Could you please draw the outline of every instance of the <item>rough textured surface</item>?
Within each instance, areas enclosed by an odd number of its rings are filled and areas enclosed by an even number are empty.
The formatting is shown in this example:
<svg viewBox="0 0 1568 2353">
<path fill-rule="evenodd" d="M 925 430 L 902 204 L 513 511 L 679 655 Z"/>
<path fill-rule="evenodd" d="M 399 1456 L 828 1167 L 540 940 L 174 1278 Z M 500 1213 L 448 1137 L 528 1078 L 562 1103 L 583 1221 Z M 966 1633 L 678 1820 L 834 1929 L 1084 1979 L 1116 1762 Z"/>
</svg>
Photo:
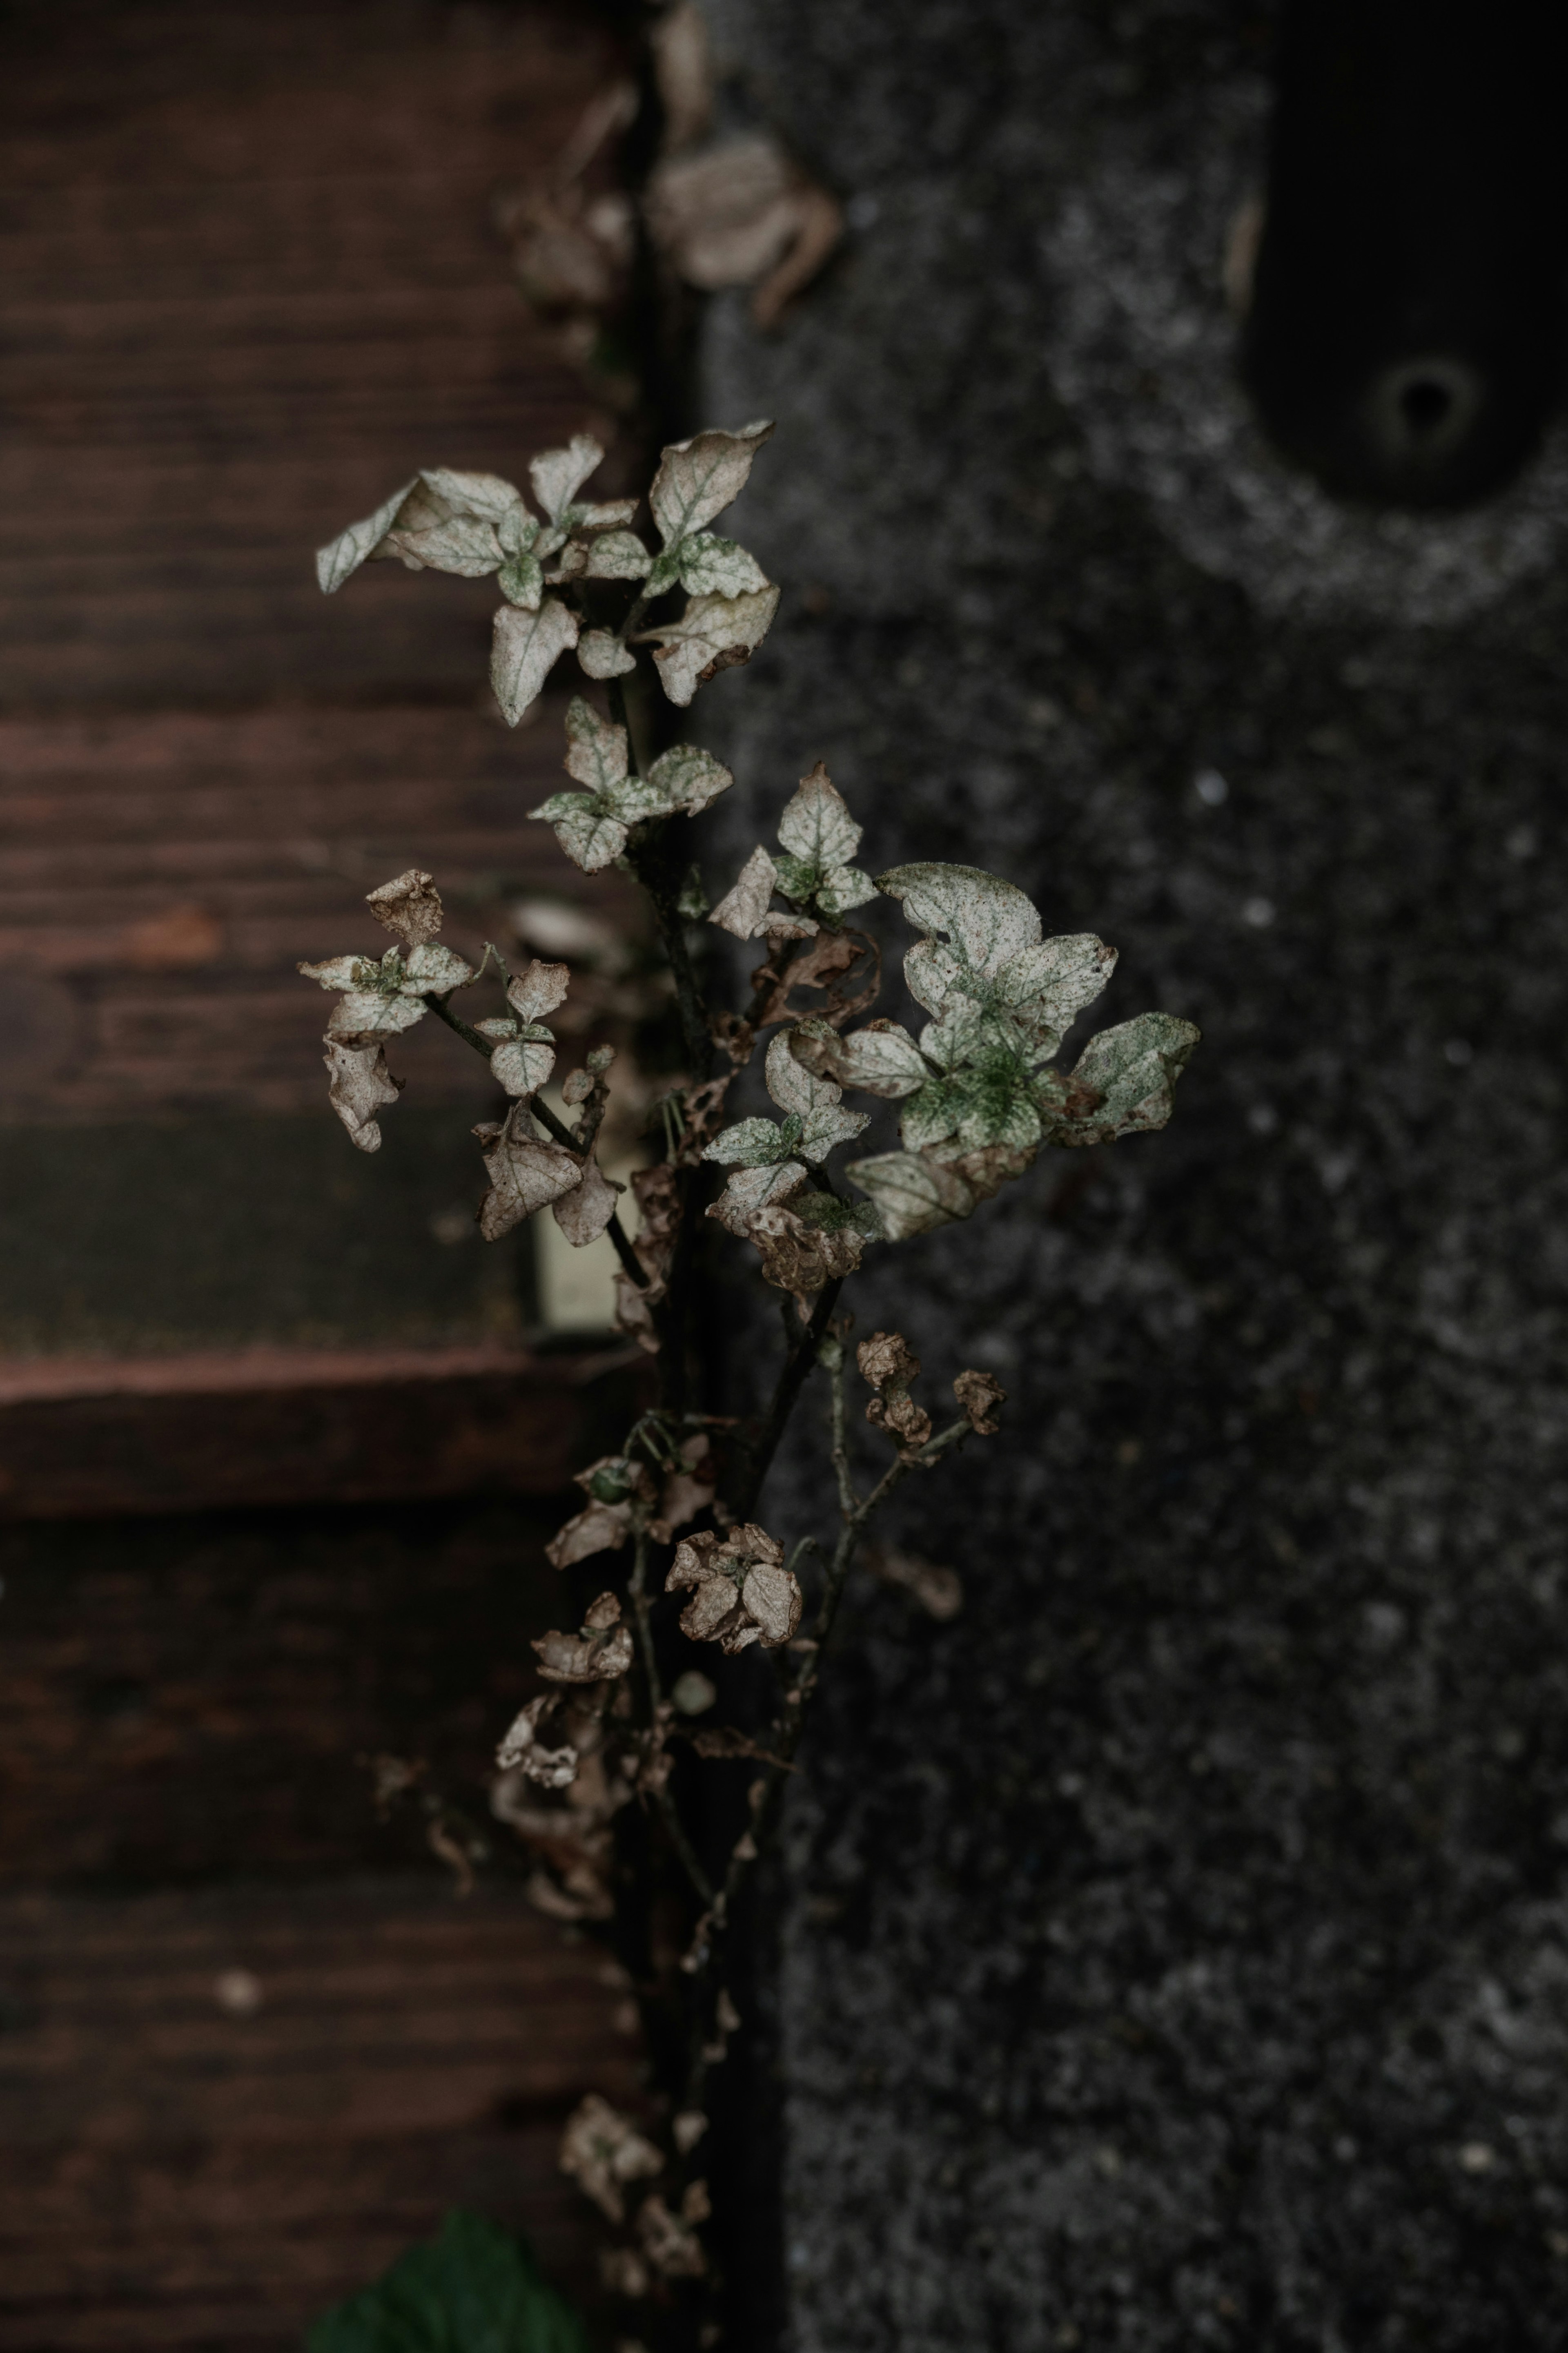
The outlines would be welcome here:
<svg viewBox="0 0 1568 2353">
<path fill-rule="evenodd" d="M 1554 573 L 1554 460 L 1485 519 L 1393 526 L 1333 515 L 1238 433 L 1222 364 L 1188 366 L 1178 403 L 1137 351 L 1137 321 L 1224 359 L 1226 327 L 1205 174 L 1249 185 L 1264 26 L 1218 0 L 1177 13 L 924 0 L 889 19 L 863 0 L 722 0 L 714 16 L 747 95 L 849 202 L 850 249 L 771 342 L 722 305 L 710 323 L 704 408 L 724 421 L 774 414 L 781 432 L 734 526 L 785 586 L 784 617 L 751 671 L 711 689 L 709 726 L 768 809 L 819 754 L 868 822 L 868 863 L 932 855 L 991 863 L 1037 893 L 1051 930 L 1097 929 L 1123 951 L 1107 1018 L 1158 1004 L 1205 1030 L 1167 1135 L 1041 1168 L 971 1226 L 901 1253 L 900 1316 L 937 1381 L 980 1362 L 1011 1388 L 1007 1435 L 911 1503 L 902 1535 L 965 1574 L 967 1609 L 947 1629 L 867 1591 L 793 1820 L 784 1977 L 791 2269 L 796 2353 L 1047 2353 L 1047 2348 L 1557 2348 L 1568 2289 L 1568 1926 L 1564 1618 L 1563 729 L 1568 714 L 1568 592 Z M 1167 190 L 1159 234 L 1133 234 L 1157 164 Z M 886 1273 L 862 1307 L 862 1328 L 893 1314 Z"/>
</svg>

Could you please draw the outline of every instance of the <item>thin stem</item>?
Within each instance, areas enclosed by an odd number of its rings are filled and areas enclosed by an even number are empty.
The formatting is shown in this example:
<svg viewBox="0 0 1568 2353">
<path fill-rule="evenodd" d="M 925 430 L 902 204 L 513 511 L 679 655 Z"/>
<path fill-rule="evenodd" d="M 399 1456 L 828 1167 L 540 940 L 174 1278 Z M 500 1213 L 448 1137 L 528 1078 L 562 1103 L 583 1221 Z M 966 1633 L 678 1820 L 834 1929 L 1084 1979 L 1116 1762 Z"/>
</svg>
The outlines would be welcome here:
<svg viewBox="0 0 1568 2353">
<path fill-rule="evenodd" d="M 637 1258 L 616 1212 L 613 1211 L 605 1229 L 628 1278 L 641 1290 L 648 1287 L 649 1278 Z M 489 1060 L 494 1050 L 492 1043 L 455 1014 L 442 998 L 427 994 L 422 1000 L 452 1030 Z M 578 1140 L 537 1095 L 529 1099 L 531 1111 L 552 1139 L 575 1154 L 583 1149 Z"/>
<path fill-rule="evenodd" d="M 647 1588 L 647 1532 L 639 1526 L 635 1532 L 635 1558 L 628 1588 L 637 1629 L 637 1636 L 646 1681 L 650 1725 L 656 1726 L 663 1694 L 652 1630 L 650 1599 Z M 668 1781 L 657 1789 L 657 1803 L 676 1852 L 697 1896 L 706 1910 L 712 1911 L 716 1893 L 688 1836 Z"/>
<path fill-rule="evenodd" d="M 733 1505 L 739 1517 L 747 1518 L 752 1511 L 802 1388 L 816 1360 L 817 1349 L 832 1315 L 842 1284 L 842 1278 L 830 1281 L 818 1294 L 814 1312 L 805 1333 L 786 1359 L 761 1429 L 749 1451 L 746 1477 Z"/>
</svg>

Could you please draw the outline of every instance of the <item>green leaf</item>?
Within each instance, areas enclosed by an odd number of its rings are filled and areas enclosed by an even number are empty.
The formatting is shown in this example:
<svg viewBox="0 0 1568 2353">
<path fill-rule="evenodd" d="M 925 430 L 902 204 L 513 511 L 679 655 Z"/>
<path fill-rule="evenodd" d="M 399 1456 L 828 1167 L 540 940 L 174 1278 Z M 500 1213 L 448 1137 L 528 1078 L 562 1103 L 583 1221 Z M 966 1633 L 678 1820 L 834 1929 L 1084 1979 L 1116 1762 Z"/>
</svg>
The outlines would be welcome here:
<svg viewBox="0 0 1568 2353">
<path fill-rule="evenodd" d="M 510 603 L 529 611 L 537 611 L 543 593 L 543 572 L 537 556 L 524 552 L 512 557 L 500 569 L 496 585 Z"/>
<path fill-rule="evenodd" d="M 606 720 L 581 697 L 574 697 L 568 707 L 565 723 L 568 744 L 565 764 L 568 774 L 594 793 L 606 794 L 628 777 L 627 730 Z"/>
<path fill-rule="evenodd" d="M 485 2218 L 458 2210 L 447 2214 L 436 2242 L 413 2247 L 374 2285 L 324 2315 L 309 2331 L 306 2353 L 590 2353 L 584 2326 L 567 2301 L 545 2281 L 530 2247 Z"/>
<path fill-rule="evenodd" d="M 728 596 L 758 592 L 768 586 L 766 576 L 753 556 L 737 543 L 703 532 L 689 535 L 668 553 L 678 565 L 679 581 L 691 595 L 714 593 Z"/>
<path fill-rule="evenodd" d="M 805 1224 L 824 1232 L 856 1231 L 870 1240 L 885 1239 L 882 1221 L 872 1202 L 851 1203 L 834 1194 L 805 1191 L 792 1198 L 789 1207 Z"/>
<path fill-rule="evenodd" d="M 774 857 L 773 861 L 777 887 L 784 896 L 799 905 L 813 898 L 822 879 L 818 867 L 807 860 L 784 853 Z"/>
<path fill-rule="evenodd" d="M 826 917 L 835 922 L 845 913 L 874 898 L 876 894 L 876 885 L 868 875 L 851 865 L 833 868 L 818 888 L 816 895 L 817 907 Z"/>
</svg>

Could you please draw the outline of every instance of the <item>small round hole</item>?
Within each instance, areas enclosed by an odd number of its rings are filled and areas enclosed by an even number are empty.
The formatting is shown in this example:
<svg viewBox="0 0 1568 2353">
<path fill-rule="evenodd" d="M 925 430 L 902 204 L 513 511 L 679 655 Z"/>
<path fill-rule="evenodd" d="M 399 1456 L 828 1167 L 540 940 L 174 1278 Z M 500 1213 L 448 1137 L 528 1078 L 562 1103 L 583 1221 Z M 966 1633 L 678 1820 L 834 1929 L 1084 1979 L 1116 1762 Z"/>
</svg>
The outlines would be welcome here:
<svg viewBox="0 0 1568 2353">
<path fill-rule="evenodd" d="M 1399 396 L 1399 404 L 1414 440 L 1425 441 L 1439 431 L 1447 419 L 1453 405 L 1453 395 L 1447 386 L 1428 377 L 1421 377 L 1405 385 Z"/>
<path fill-rule="evenodd" d="M 1466 362 L 1434 353 L 1398 363 L 1381 370 L 1371 387 L 1364 414 L 1372 437 L 1385 459 L 1402 470 L 1426 470 L 1452 455 L 1465 439 L 1484 404 L 1485 385 L 1479 373 Z"/>
</svg>

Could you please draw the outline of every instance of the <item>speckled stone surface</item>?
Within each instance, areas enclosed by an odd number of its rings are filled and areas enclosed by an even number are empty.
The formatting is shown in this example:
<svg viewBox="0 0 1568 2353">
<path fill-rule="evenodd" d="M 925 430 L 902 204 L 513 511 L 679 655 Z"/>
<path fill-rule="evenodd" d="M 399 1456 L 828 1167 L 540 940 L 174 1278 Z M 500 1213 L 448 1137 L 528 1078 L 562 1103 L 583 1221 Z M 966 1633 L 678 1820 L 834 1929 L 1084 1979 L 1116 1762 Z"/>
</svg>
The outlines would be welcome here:
<svg viewBox="0 0 1568 2353">
<path fill-rule="evenodd" d="M 912 1497 L 897 1533 L 964 1573 L 966 1610 L 943 1629 L 887 1590 L 862 1589 L 792 1822 L 783 1982 L 794 2353 L 1550 2348 L 1568 2344 L 1567 1228 L 1563 1136 L 1568 627 L 1560 450 L 1483 513 L 1444 522 L 1343 516 L 1268 456 L 1231 383 L 1220 263 L 1226 225 L 1258 175 L 1268 27 L 1233 5 L 1076 10 L 1058 0 L 715 0 L 715 26 L 743 94 L 850 203 L 848 250 L 773 340 L 721 302 L 706 335 L 706 413 L 782 424 L 734 525 L 786 587 L 784 614 L 760 659 L 700 706 L 765 807 L 821 754 L 868 821 L 867 864 L 925 855 L 990 864 L 1035 893 L 1051 930 L 1095 929 L 1122 950 L 1103 1018 L 1162 1006 L 1205 1031 L 1165 1135 L 1043 1164 L 967 1227 L 880 1259 L 860 1328 L 898 1317 L 938 1383 L 979 1362 L 1010 1387 L 1006 1435 Z"/>
</svg>

